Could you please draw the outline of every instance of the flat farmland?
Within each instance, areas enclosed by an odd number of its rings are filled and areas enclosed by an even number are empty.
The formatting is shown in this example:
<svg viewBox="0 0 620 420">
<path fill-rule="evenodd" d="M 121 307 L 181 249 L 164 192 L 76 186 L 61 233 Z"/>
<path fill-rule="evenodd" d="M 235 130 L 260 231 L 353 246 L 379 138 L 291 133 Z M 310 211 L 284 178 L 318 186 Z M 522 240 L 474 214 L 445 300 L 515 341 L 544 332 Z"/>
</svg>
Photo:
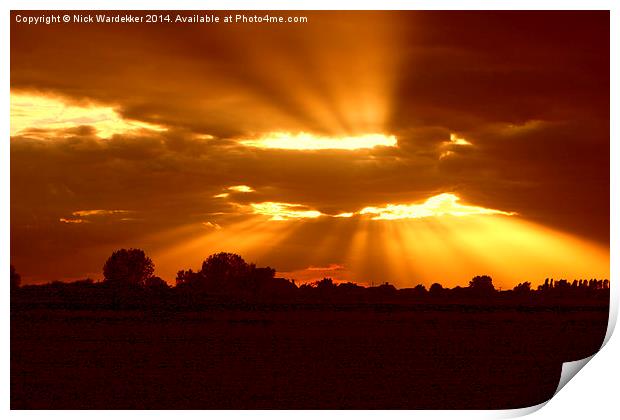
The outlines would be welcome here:
<svg viewBox="0 0 620 420">
<path fill-rule="evenodd" d="M 281 306 L 250 308 L 215 306 L 197 311 L 18 309 L 11 310 L 11 408 L 16 409 L 407 409 L 460 408 L 483 409 L 518 408 L 541 403 L 552 396 L 558 384 L 562 362 L 584 358 L 596 352 L 602 343 L 608 320 L 607 306 L 564 308 L 507 308 L 503 307 L 364 305 L 342 306 Z"/>
</svg>

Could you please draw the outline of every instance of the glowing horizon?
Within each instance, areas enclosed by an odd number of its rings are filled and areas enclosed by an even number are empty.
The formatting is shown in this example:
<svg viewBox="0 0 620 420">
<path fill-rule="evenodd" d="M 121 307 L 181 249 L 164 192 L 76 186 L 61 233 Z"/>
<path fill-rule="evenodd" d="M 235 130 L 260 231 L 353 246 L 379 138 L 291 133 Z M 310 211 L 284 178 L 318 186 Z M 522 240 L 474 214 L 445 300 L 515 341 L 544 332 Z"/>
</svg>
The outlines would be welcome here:
<svg viewBox="0 0 620 420">
<path fill-rule="evenodd" d="M 302 283 L 319 280 L 323 277 L 331 277 L 340 282 L 351 281 L 360 284 L 379 284 L 386 281 L 400 288 L 423 284 L 427 287 L 437 281 L 446 287 L 465 286 L 474 275 L 489 274 L 498 288 L 510 288 L 526 280 L 539 285 L 546 277 L 558 279 L 609 278 L 609 255 L 604 246 L 520 218 L 482 215 L 472 215 L 468 217 L 379 220 L 347 218 L 290 218 L 288 223 L 273 223 L 260 217 L 198 230 L 193 240 L 179 233 L 180 242 L 167 237 L 160 238 L 162 246 L 155 248 L 152 257 L 162 277 L 172 280 L 177 270 L 198 266 L 210 254 L 223 251 L 238 253 L 247 261 L 276 268 L 279 277 L 293 278 Z M 308 238 L 307 232 L 318 230 L 322 231 L 328 227 L 331 234 L 326 237 Z M 295 256 L 284 265 L 278 263 L 280 253 L 290 248 L 286 255 Z M 304 241 L 315 251 L 308 253 L 293 250 Z"/>
</svg>

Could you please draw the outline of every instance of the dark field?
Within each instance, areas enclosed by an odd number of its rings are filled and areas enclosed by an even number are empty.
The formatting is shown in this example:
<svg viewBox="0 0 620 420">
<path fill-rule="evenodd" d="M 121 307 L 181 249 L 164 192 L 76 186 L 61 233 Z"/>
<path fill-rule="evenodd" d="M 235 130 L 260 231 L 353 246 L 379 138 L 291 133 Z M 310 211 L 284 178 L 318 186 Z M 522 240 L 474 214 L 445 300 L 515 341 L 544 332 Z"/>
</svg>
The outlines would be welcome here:
<svg viewBox="0 0 620 420">
<path fill-rule="evenodd" d="M 217 306 L 194 312 L 33 309 L 13 309 L 11 316 L 11 408 L 16 409 L 175 409 L 326 408 L 371 409 L 473 408 L 482 409 L 517 408 L 539 404 L 552 396 L 558 384 L 562 362 L 584 358 L 598 351 L 605 334 L 608 314 L 607 306 L 529 308 L 411 305 L 300 306 L 274 306 L 250 309 Z"/>
</svg>

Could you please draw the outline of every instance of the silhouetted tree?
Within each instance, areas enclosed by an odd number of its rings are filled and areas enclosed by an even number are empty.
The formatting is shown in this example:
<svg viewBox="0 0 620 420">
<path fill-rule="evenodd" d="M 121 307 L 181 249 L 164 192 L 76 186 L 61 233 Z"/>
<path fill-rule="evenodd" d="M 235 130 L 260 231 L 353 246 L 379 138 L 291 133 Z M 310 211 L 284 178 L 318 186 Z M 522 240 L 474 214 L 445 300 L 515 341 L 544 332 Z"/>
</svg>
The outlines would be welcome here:
<svg viewBox="0 0 620 420">
<path fill-rule="evenodd" d="M 255 283 L 259 285 L 263 285 L 267 283 L 273 283 L 274 278 L 276 273 L 276 270 L 270 267 L 257 267 L 253 264 L 250 264 L 250 270 L 248 278 L 250 283 Z M 294 286 L 294 283 L 287 280 L 286 283 L 290 283 L 291 286 Z M 245 286 L 252 286 L 252 284 L 245 284 Z"/>
<path fill-rule="evenodd" d="M 153 276 L 146 279 L 144 285 L 147 289 L 154 290 L 166 290 L 170 288 L 170 286 L 164 280 L 157 276 Z"/>
<path fill-rule="evenodd" d="M 202 277 L 201 278 L 200 272 L 195 272 L 191 269 L 187 270 L 178 270 L 176 278 L 176 286 L 179 287 L 195 286 L 199 284 Z"/>
<path fill-rule="evenodd" d="M 513 288 L 513 291 L 518 294 L 528 294 L 531 290 L 531 283 L 529 282 L 524 282 L 519 284 Z"/>
<path fill-rule="evenodd" d="M 429 291 L 430 295 L 433 296 L 437 296 L 441 295 L 444 289 L 442 285 L 438 283 L 434 283 L 430 286 Z"/>
<path fill-rule="evenodd" d="M 229 280 L 238 279 L 248 274 L 250 270 L 250 265 L 244 261 L 242 257 L 237 254 L 222 252 L 210 256 L 202 263 L 201 274 L 209 279 L 225 281 Z"/>
<path fill-rule="evenodd" d="M 243 294 L 256 293 L 265 287 L 272 288 L 274 284 L 267 284 L 274 281 L 275 270 L 269 267 L 262 267 L 258 268 L 253 264 L 248 264 L 240 255 L 222 252 L 210 256 L 203 262 L 200 272 L 194 272 L 190 269 L 186 271 L 182 270 L 177 273 L 177 286 L 188 287 L 193 289 L 218 293 L 239 293 Z"/>
<path fill-rule="evenodd" d="M 13 265 L 11 265 L 10 268 L 10 286 L 11 290 L 15 290 L 19 288 L 20 286 L 21 281 L 21 277 L 16 271 Z"/>
<path fill-rule="evenodd" d="M 146 280 L 152 276 L 154 271 L 154 266 L 152 260 L 140 249 L 121 249 L 113 252 L 106 262 L 103 268 L 104 281 L 112 284 L 128 286 L 144 286 Z"/>
<path fill-rule="evenodd" d="M 469 289 L 476 295 L 486 295 L 491 294 L 496 291 L 492 283 L 492 278 L 486 274 L 481 276 L 475 276 L 469 283 Z"/>
<path fill-rule="evenodd" d="M 328 278 L 326 277 L 319 281 L 317 281 L 315 285 L 318 290 L 332 290 L 336 288 L 336 286 L 334 283 L 332 278 Z"/>
<path fill-rule="evenodd" d="M 421 284 L 417 284 L 413 289 L 415 291 L 420 294 L 425 294 L 427 291 L 425 286 Z"/>
</svg>

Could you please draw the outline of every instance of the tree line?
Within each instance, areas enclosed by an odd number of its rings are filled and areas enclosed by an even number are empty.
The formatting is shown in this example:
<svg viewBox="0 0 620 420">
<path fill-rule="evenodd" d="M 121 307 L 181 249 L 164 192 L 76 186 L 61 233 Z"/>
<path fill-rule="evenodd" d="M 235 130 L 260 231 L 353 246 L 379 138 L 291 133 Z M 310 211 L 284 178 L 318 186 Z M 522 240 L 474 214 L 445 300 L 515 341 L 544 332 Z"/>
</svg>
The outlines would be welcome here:
<svg viewBox="0 0 620 420">
<path fill-rule="evenodd" d="M 421 284 L 411 288 L 398 289 L 387 282 L 377 286 L 367 287 L 351 282 L 336 282 L 328 277 L 314 282 L 298 285 L 292 280 L 276 277 L 276 269 L 269 267 L 258 267 L 253 263 L 248 263 L 238 254 L 222 252 L 211 255 L 203 261 L 200 270 L 180 270 L 177 274 L 175 287 L 171 286 L 161 278 L 154 275 L 155 269 L 153 262 L 143 250 L 131 248 L 115 250 L 103 265 L 103 281 L 98 282 L 88 279 L 69 283 L 55 282 L 38 286 L 20 286 L 20 276 L 11 265 L 11 290 L 15 295 L 20 294 L 63 296 L 96 295 L 96 291 L 126 301 L 169 297 L 174 296 L 192 300 L 284 301 L 353 302 L 412 302 L 429 299 L 455 301 L 472 299 L 485 300 L 525 300 L 534 298 L 543 299 L 609 299 L 609 281 L 599 279 L 561 280 L 547 279 L 534 290 L 530 282 L 519 283 L 513 289 L 501 291 L 496 289 L 489 275 L 474 276 L 466 287 L 457 286 L 452 288 L 443 287 L 440 283 L 433 283 L 428 289 Z"/>
</svg>

